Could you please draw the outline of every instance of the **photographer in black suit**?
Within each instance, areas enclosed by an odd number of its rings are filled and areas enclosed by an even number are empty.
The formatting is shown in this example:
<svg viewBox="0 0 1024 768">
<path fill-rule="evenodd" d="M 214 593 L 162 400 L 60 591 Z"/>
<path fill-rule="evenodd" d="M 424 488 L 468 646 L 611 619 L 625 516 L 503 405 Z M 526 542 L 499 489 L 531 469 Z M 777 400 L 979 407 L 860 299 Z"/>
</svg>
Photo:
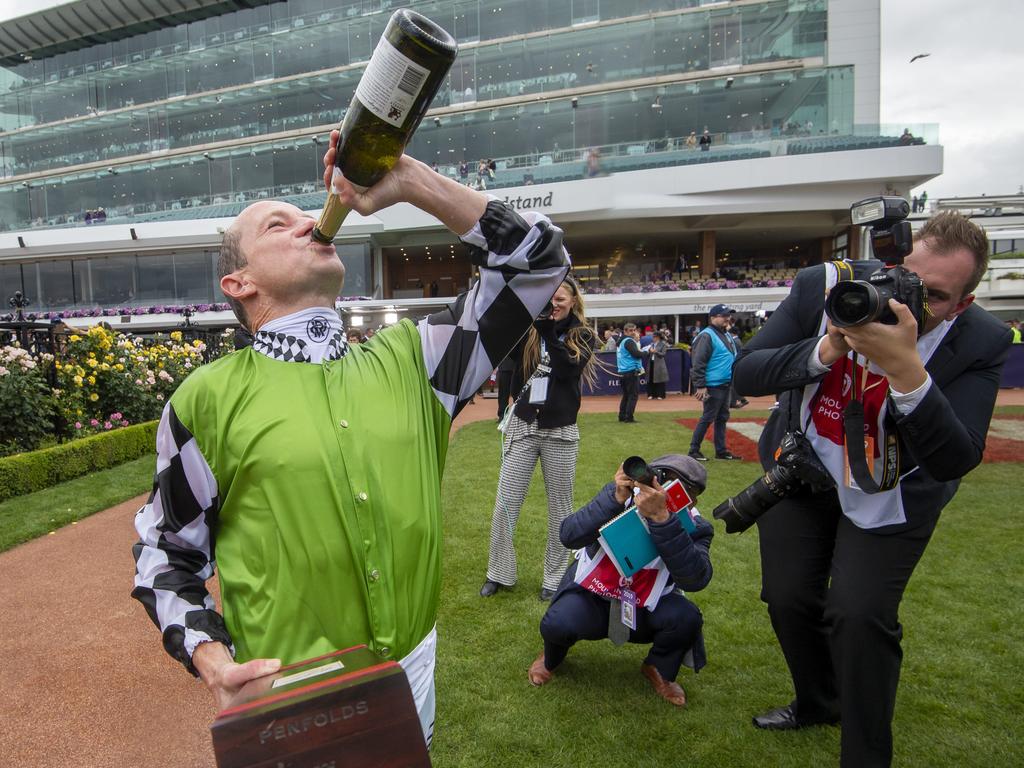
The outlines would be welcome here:
<svg viewBox="0 0 1024 768">
<path fill-rule="evenodd" d="M 753 719 L 758 728 L 782 730 L 842 721 L 841 766 L 861 768 L 890 765 L 892 757 L 891 725 L 902 656 L 898 608 L 906 585 L 960 479 L 980 463 L 1011 335 L 993 316 L 973 304 L 972 292 L 987 269 L 988 241 L 980 228 L 956 213 L 943 213 L 930 220 L 917 236 L 903 266 L 920 277 L 927 289 L 928 308 L 921 329 L 907 305 L 891 300 L 888 305 L 896 324 L 873 322 L 838 329 L 823 313 L 825 297 L 841 271 L 832 263 L 800 271 L 788 297 L 738 357 L 734 371 L 735 386 L 740 395 L 780 394 L 780 403 L 762 434 L 759 448 L 763 467 L 770 469 L 784 432 L 800 429 L 836 484 L 831 490 L 815 493 L 806 485 L 769 508 L 758 520 L 762 567 L 762 595 L 795 685 L 795 701 Z M 898 484 L 890 490 L 867 494 L 848 478 L 842 414 L 852 392 L 864 402 L 868 467 L 881 465 L 899 447 Z M 879 268 L 878 261 L 853 262 L 853 277 L 862 279 Z"/>
</svg>

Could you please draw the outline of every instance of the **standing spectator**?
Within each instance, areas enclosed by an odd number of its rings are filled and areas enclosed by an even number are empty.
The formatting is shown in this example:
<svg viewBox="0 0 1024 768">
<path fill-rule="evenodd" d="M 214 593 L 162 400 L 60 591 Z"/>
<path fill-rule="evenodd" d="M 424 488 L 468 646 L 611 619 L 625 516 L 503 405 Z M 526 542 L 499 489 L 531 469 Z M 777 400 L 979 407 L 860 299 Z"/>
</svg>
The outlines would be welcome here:
<svg viewBox="0 0 1024 768">
<path fill-rule="evenodd" d="M 521 376 L 513 378 L 513 391 L 520 393 L 512 407 L 503 442 L 498 491 L 492 516 L 490 546 L 486 579 L 480 590 L 481 597 L 490 597 L 503 587 L 512 587 L 517 581 L 517 567 L 513 539 L 519 515 L 538 459 L 541 464 L 548 505 L 547 539 L 540 600 L 550 600 L 566 566 L 567 552 L 559 540 L 560 523 L 573 512 L 575 469 L 579 446 L 579 432 L 576 422 L 581 400 L 581 379 L 593 384 L 593 351 L 594 335 L 585 318 L 583 298 L 576 281 L 567 277 L 552 297 L 550 314 L 535 321 L 526 339 L 522 359 Z M 528 375 L 528 385 L 520 379 Z"/>
<path fill-rule="evenodd" d="M 1017 319 L 1013 319 L 1007 322 L 1012 335 L 1011 344 L 1022 344 L 1022 334 L 1019 322 Z"/>
<path fill-rule="evenodd" d="M 700 450 L 701 444 L 710 425 L 714 423 L 714 439 L 716 458 L 727 460 L 739 459 L 726 448 L 726 427 L 729 417 L 729 408 L 733 366 L 738 350 L 732 335 L 728 333 L 730 316 L 736 311 L 723 303 L 712 307 L 709 313 L 709 325 L 695 337 L 691 353 L 691 381 L 695 390 L 694 397 L 703 403 L 703 413 L 694 431 L 689 451 L 690 456 L 700 461 L 707 460 Z"/>
<path fill-rule="evenodd" d="M 912 212 L 914 213 L 918 212 L 919 208 L 919 199 L 917 195 L 912 196 Z"/>
<path fill-rule="evenodd" d="M 678 274 L 681 280 L 685 272 L 688 274 L 688 269 L 686 261 L 685 255 L 681 254 L 677 258 L 674 271 Z"/>
<path fill-rule="evenodd" d="M 347 340 L 350 345 L 359 344 L 363 342 L 363 337 L 359 330 L 354 328 L 347 329 L 346 336 Z"/>
<path fill-rule="evenodd" d="M 638 398 L 640 373 L 643 369 L 644 356 L 639 347 L 640 332 L 637 326 L 631 322 L 624 325 L 624 335 L 618 346 L 617 353 L 617 369 L 620 379 L 622 394 L 620 402 L 618 418 L 621 423 L 635 423 L 634 414 Z"/>
<path fill-rule="evenodd" d="M 709 151 L 711 147 L 712 143 L 712 137 L 707 128 L 705 128 L 699 140 L 699 143 L 701 151 Z"/>
<path fill-rule="evenodd" d="M 618 345 L 618 341 L 615 335 L 613 328 L 606 328 L 603 335 L 604 343 L 600 350 L 602 352 L 615 352 Z"/>
<path fill-rule="evenodd" d="M 468 163 L 463 159 L 458 166 L 458 172 L 460 183 L 467 186 L 469 183 L 469 168 Z"/>
<path fill-rule="evenodd" d="M 648 382 L 648 399 L 665 400 L 666 384 L 669 378 L 666 357 L 669 346 L 667 342 L 668 331 L 659 331 L 655 333 L 655 338 L 650 350 L 650 376 Z"/>
<path fill-rule="evenodd" d="M 922 212 L 927 212 L 927 201 L 928 197 L 926 191 L 922 191 L 922 192 L 919 198 L 919 210 Z"/>
<path fill-rule="evenodd" d="M 685 142 L 687 149 L 692 151 L 697 149 L 698 140 L 695 131 L 691 131 Z"/>
<path fill-rule="evenodd" d="M 599 175 L 601 171 L 600 164 L 600 153 L 599 149 L 595 147 L 590 149 L 587 156 L 587 178 L 593 178 Z"/>
<path fill-rule="evenodd" d="M 749 404 L 747 398 L 738 396 L 736 391 L 734 382 L 730 383 L 730 409 L 740 409 Z M 733 317 L 730 317 L 730 322 L 728 332 L 734 340 L 738 355 L 742 348 L 742 344 L 738 330 L 738 325 Z"/>
<path fill-rule="evenodd" d="M 489 174 L 489 169 L 487 160 L 481 159 L 478 164 L 477 179 L 477 189 L 483 191 L 487 189 L 487 181 Z"/>
</svg>

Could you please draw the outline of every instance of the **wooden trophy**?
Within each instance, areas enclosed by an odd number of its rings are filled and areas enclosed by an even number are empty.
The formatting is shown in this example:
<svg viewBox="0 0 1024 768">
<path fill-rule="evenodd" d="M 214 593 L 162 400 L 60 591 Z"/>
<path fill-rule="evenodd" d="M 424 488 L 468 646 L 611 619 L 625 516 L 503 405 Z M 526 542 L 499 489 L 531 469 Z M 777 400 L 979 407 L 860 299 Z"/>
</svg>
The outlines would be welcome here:
<svg viewBox="0 0 1024 768">
<path fill-rule="evenodd" d="M 405 672 L 396 662 L 384 661 L 363 645 L 283 667 L 278 672 L 252 681 L 244 686 L 230 706 L 218 715 L 211 728 L 217 768 L 429 768 L 430 764 L 419 719 Z"/>
</svg>

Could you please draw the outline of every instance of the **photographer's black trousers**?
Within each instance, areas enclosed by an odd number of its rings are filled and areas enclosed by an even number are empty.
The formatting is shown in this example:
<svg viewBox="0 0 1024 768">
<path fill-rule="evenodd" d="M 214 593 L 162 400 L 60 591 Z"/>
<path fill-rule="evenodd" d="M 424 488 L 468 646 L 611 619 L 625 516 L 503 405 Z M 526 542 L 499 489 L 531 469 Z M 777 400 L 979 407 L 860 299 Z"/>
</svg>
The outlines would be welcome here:
<svg viewBox="0 0 1024 768">
<path fill-rule="evenodd" d="M 698 607 L 680 594 L 672 592 L 661 598 L 653 612 L 640 608 L 636 610 L 637 630 L 629 630 L 628 642 L 638 644 L 652 644 L 644 663 L 654 666 L 665 681 L 675 681 L 686 654 L 696 642 L 704 621 Z M 545 667 L 551 671 L 561 664 L 572 645 L 581 640 L 600 640 L 608 637 L 609 625 L 610 601 L 583 589 L 572 587 L 558 594 L 541 620 L 540 631 L 544 641 Z"/>
<path fill-rule="evenodd" d="M 758 520 L 762 569 L 762 595 L 794 682 L 796 716 L 801 723 L 829 722 L 841 717 L 841 765 L 845 768 L 871 768 L 890 765 L 892 754 L 891 726 L 902 657 L 898 608 L 906 585 L 934 530 L 934 521 L 909 531 L 885 535 L 858 528 L 843 515 L 835 492 L 806 494 L 781 501 Z"/>
</svg>

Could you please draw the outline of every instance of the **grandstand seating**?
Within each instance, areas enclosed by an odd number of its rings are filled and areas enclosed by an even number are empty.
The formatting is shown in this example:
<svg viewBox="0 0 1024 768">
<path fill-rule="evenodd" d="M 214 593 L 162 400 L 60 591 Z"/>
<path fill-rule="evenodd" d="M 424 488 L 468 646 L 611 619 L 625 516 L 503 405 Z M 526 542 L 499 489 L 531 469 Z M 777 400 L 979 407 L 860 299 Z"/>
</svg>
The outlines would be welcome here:
<svg viewBox="0 0 1024 768">
<path fill-rule="evenodd" d="M 857 150 L 900 146 L 900 138 L 893 136 L 851 136 L 828 136 L 809 138 L 798 140 L 790 140 L 787 144 L 786 155 L 808 154 L 824 152 Z M 915 137 L 912 144 L 921 145 L 925 143 L 924 139 Z"/>
</svg>

